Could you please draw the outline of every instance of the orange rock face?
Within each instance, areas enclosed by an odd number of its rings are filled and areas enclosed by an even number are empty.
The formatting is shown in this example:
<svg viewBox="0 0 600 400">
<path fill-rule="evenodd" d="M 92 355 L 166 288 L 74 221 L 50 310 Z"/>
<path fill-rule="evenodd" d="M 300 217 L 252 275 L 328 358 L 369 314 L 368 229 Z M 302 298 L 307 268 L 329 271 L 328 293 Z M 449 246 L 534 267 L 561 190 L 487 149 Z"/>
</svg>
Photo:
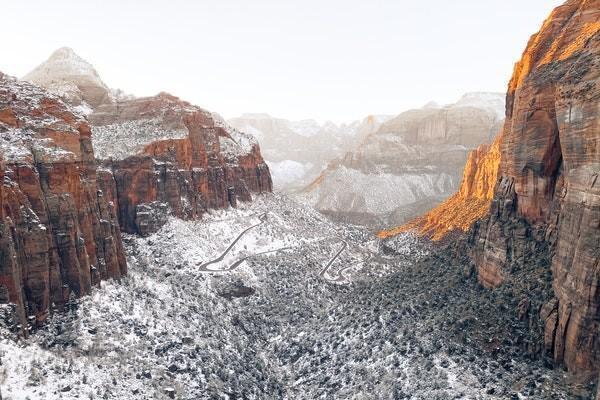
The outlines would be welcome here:
<svg viewBox="0 0 600 400">
<path fill-rule="evenodd" d="M 511 254 L 519 249 L 526 240 L 549 243 L 554 291 L 557 301 L 544 318 L 546 325 L 546 347 L 558 362 L 563 362 L 570 370 L 597 370 L 600 366 L 600 294 L 598 287 L 600 280 L 599 260 L 600 226 L 600 184 L 596 181 L 600 171 L 600 0 L 567 1 L 552 13 L 538 34 L 532 37 L 521 61 L 516 65 L 507 96 L 507 118 L 501 146 L 501 172 L 489 219 L 476 232 L 474 256 L 481 274 L 507 274 L 513 264 Z M 501 279 L 487 282 L 494 286 L 501 283 Z"/>
<path fill-rule="evenodd" d="M 85 119 L 76 115 L 58 98 L 35 86 L 0 75 L 0 177 L 0 297 L 0 302 L 10 302 L 17 305 L 17 312 L 24 326 L 26 316 L 34 316 L 38 324 L 45 320 L 52 305 L 63 305 L 72 293 L 79 296 L 90 292 L 92 286 L 107 278 L 117 278 L 126 273 L 127 268 L 122 247 L 119 227 L 114 207 L 106 200 L 96 184 L 96 165 L 91 144 L 90 129 Z"/>
<path fill-rule="evenodd" d="M 406 224 L 396 228 L 379 232 L 377 236 L 383 239 L 403 232 L 412 231 L 421 236 L 429 237 L 434 240 L 439 240 L 452 231 L 459 230 L 464 232 L 468 230 L 474 222 L 486 215 L 489 209 L 493 195 L 493 190 L 499 169 L 500 159 L 500 135 L 491 146 L 483 145 L 470 153 L 465 167 L 459 191 L 444 202 L 423 216 L 418 217 Z"/>
</svg>

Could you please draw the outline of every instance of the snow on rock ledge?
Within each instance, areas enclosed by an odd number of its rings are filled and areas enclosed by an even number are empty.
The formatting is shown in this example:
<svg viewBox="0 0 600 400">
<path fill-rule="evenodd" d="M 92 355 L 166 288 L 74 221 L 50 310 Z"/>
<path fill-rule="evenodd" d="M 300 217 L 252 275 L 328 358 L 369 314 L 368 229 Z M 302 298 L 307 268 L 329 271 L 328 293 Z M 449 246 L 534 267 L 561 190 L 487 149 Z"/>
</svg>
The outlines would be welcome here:
<svg viewBox="0 0 600 400">
<path fill-rule="evenodd" d="M 160 227 L 155 218 L 151 221 L 146 221 L 146 214 L 137 215 L 141 205 L 161 203 L 174 215 L 186 219 L 198 218 L 208 210 L 236 206 L 238 201 L 251 201 L 253 193 L 271 192 L 272 188 L 271 178 L 267 164 L 263 160 L 256 139 L 227 125 L 221 117 L 166 93 L 161 93 L 157 96 L 127 100 L 99 106 L 89 117 L 93 127 L 94 146 L 103 166 L 101 180 L 103 189 L 117 206 L 122 227 L 125 231 L 146 234 Z"/>
</svg>

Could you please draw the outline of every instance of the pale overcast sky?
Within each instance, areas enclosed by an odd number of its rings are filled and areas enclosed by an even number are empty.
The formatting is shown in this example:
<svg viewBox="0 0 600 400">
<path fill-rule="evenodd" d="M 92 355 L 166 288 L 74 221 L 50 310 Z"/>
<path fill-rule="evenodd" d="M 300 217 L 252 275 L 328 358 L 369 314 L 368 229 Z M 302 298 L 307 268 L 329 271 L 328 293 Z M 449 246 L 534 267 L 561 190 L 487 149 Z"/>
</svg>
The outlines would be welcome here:
<svg viewBox="0 0 600 400">
<path fill-rule="evenodd" d="M 556 0 L 386 0 L 296 0 L 216 0 L 212 1 L 160 0 L 71 0 L 4 0 L 0 6 L 3 21 L 0 25 L 1 48 L 0 71 L 21 77 L 46 59 L 57 48 L 67 45 L 93 64 L 108 85 L 141 96 L 166 91 L 229 118 L 247 112 L 263 112 L 290 119 L 312 118 L 339 122 L 361 118 L 368 114 L 395 114 L 412 107 L 419 107 L 431 100 L 450 103 L 468 91 L 505 91 L 514 64 L 519 58 L 531 34 L 537 31 L 551 10 L 563 2 Z"/>
</svg>

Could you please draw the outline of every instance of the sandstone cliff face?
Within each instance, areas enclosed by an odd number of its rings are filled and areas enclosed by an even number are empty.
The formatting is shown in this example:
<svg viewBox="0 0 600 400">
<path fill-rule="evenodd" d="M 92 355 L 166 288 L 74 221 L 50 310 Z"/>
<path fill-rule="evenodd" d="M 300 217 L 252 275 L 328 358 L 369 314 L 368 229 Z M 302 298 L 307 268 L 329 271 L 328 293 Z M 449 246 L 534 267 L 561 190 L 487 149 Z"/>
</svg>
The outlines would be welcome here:
<svg viewBox="0 0 600 400">
<path fill-rule="evenodd" d="M 507 96 L 507 117 L 501 147 L 501 171 L 489 218 L 483 221 L 474 234 L 474 255 L 480 274 L 488 286 L 498 286 L 510 271 L 514 257 L 527 257 L 526 241 L 547 244 L 552 262 L 553 287 L 556 298 L 544 306 L 539 314 L 545 323 L 545 346 L 557 362 L 563 362 L 571 370 L 597 370 L 600 366 L 600 245 L 600 145 L 600 0 L 567 1 L 552 13 L 538 34 L 532 37 L 520 62 L 516 65 Z"/>
<path fill-rule="evenodd" d="M 367 137 L 355 151 L 348 153 L 341 159 L 331 163 L 318 179 L 305 190 L 308 201 L 321 211 L 348 222 L 364 224 L 377 229 L 392 225 L 399 225 L 430 209 L 458 190 L 462 173 L 470 151 L 485 143 L 489 143 L 501 127 L 501 119 L 497 113 L 495 100 L 492 107 L 487 105 L 487 98 L 495 99 L 503 103 L 501 94 L 486 94 L 485 100 L 480 99 L 483 94 L 465 96 L 465 100 L 445 107 L 429 107 L 405 112 L 384 123 L 377 132 Z"/>
<path fill-rule="evenodd" d="M 57 97 L 35 86 L 0 74 L 0 184 L 0 302 L 16 303 L 18 317 L 25 328 L 25 316 L 32 325 L 43 322 L 53 304 L 59 306 L 65 303 L 71 294 L 79 296 L 90 292 L 91 288 L 103 279 L 119 277 L 126 273 L 127 268 L 121 242 L 119 226 L 114 206 L 106 198 L 96 183 L 97 171 L 91 141 L 91 129 L 83 117 L 77 114 Z"/>
<path fill-rule="evenodd" d="M 94 146 L 99 156 L 103 158 L 100 185 L 117 207 L 122 229 L 144 235 L 154 231 L 165 222 L 165 215 L 170 214 L 187 219 L 199 217 L 209 209 L 225 208 L 236 205 L 238 201 L 251 201 L 253 193 L 272 192 L 272 182 L 268 167 L 262 158 L 258 144 L 253 137 L 230 127 L 219 117 L 170 95 L 164 93 L 154 97 L 135 99 L 102 106 L 89 116 L 93 127 Z"/>
<path fill-rule="evenodd" d="M 479 280 L 484 286 L 492 288 L 513 280 L 524 270 L 535 271 L 538 276 L 550 271 L 554 298 L 531 310 L 542 323 L 544 350 L 559 363 L 574 371 L 594 371 L 600 369 L 600 182 L 600 9 L 599 0 L 571 0 L 556 8 L 537 34 L 531 38 L 520 62 L 516 64 L 507 95 L 506 120 L 499 144 L 500 165 L 493 198 L 489 206 L 489 182 L 497 173 L 488 174 L 489 162 L 482 163 L 475 174 L 478 184 L 485 184 L 480 195 L 472 196 L 473 191 L 467 176 L 472 165 L 468 165 L 460 192 L 439 208 L 405 228 L 415 228 L 438 239 L 454 227 L 465 228 L 465 214 L 479 214 L 489 207 L 489 214 L 474 225 L 469 235 Z M 481 206 L 472 199 L 483 199 Z M 537 282 L 524 283 L 536 287 Z"/>
</svg>

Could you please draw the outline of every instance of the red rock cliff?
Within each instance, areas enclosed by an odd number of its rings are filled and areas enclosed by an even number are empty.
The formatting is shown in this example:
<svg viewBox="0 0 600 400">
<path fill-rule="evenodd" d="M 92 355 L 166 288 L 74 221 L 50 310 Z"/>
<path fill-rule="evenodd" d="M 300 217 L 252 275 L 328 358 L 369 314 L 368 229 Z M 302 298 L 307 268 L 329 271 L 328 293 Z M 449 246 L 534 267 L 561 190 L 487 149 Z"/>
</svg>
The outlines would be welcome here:
<svg viewBox="0 0 600 400">
<path fill-rule="evenodd" d="M 72 293 L 78 296 L 89 293 L 92 287 L 103 279 L 121 277 L 127 270 L 116 212 L 96 183 L 97 171 L 91 141 L 91 130 L 84 118 L 72 112 L 70 108 L 57 97 L 40 88 L 0 74 L 0 280 L 0 302 L 16 303 L 19 318 L 23 324 L 28 315 L 30 322 L 43 322 L 53 304 L 59 306 L 67 301 Z"/>
<path fill-rule="evenodd" d="M 170 95 L 163 93 L 154 97 L 136 99 L 100 107 L 89 119 L 94 125 L 94 144 L 99 156 L 104 159 L 101 180 L 102 187 L 117 207 L 122 229 L 128 232 L 147 234 L 159 228 L 168 213 L 183 218 L 197 218 L 209 209 L 224 208 L 236 205 L 237 201 L 250 201 L 253 193 L 272 192 L 272 182 L 268 167 L 262 158 L 258 144 L 253 138 L 228 126 L 217 116 Z"/>
<path fill-rule="evenodd" d="M 24 78 L 55 92 L 71 105 L 89 105 L 92 112 L 88 117 L 93 131 L 92 138 L 96 157 L 103 165 L 98 171 L 100 187 L 116 208 L 123 231 L 145 235 L 158 229 L 170 214 L 186 219 L 200 217 L 207 209 L 234 207 L 238 200 L 247 201 L 252 199 L 252 193 L 272 192 L 272 184 L 269 170 L 261 155 L 258 144 L 253 137 L 230 127 L 218 116 L 166 93 L 151 97 L 113 96 L 102 81 L 93 66 L 66 47 L 58 50 L 46 61 Z"/>
</svg>

